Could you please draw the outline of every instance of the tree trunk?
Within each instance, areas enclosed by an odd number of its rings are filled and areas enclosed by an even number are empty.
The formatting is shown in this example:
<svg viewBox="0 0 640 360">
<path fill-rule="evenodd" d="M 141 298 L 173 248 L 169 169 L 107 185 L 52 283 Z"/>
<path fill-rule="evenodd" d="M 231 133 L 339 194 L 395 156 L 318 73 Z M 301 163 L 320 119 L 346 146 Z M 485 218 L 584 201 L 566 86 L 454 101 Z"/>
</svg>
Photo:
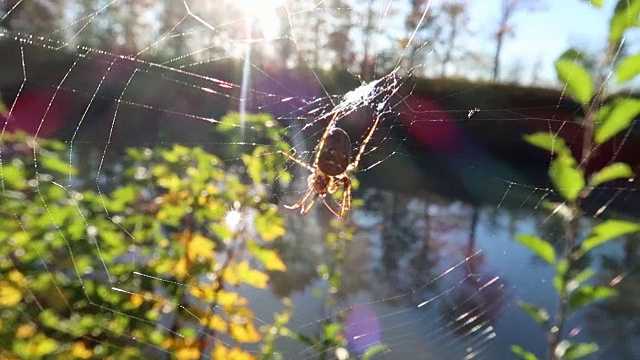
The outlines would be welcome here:
<svg viewBox="0 0 640 360">
<path fill-rule="evenodd" d="M 367 6 L 367 15 L 365 27 L 363 31 L 363 57 L 361 65 L 361 75 L 364 79 L 369 80 L 373 77 L 371 73 L 371 65 L 369 57 L 369 49 L 371 40 L 372 26 L 373 9 L 372 8 L 373 4 L 373 0 L 369 0 Z"/>
<path fill-rule="evenodd" d="M 459 25 L 457 20 L 458 16 L 454 15 L 451 21 L 452 27 L 448 39 L 447 43 L 447 47 L 442 62 L 441 73 L 441 77 L 444 78 L 446 74 L 446 65 L 450 62 L 451 58 L 452 51 L 455 45 L 455 41 L 457 36 L 458 28 Z"/>
<path fill-rule="evenodd" d="M 504 39 L 504 33 L 500 32 L 497 36 L 496 39 L 497 41 L 496 46 L 493 63 L 492 79 L 494 82 L 497 81 L 499 75 L 500 61 L 500 57 L 503 43 Z"/>
</svg>

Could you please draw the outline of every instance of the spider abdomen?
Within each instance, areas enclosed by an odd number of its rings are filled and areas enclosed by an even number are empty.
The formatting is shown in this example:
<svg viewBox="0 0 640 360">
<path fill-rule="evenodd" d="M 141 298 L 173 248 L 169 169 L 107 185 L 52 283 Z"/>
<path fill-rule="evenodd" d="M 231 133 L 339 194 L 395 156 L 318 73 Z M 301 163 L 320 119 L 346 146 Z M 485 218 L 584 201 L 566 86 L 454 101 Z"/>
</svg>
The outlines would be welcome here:
<svg viewBox="0 0 640 360">
<path fill-rule="evenodd" d="M 336 176 L 344 173 L 349 165 L 351 157 L 351 143 L 348 134 L 340 128 L 334 128 L 329 132 L 318 158 L 318 168 L 325 174 L 331 176 Z"/>
</svg>

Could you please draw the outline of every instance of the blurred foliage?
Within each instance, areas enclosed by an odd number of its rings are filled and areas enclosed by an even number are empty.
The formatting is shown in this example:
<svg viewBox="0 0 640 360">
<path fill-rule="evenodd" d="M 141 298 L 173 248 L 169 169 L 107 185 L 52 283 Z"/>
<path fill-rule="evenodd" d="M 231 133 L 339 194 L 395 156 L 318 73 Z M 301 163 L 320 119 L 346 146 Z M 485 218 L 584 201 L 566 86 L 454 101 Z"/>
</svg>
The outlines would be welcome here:
<svg viewBox="0 0 640 360">
<path fill-rule="evenodd" d="M 170 354 L 179 359 L 282 359 L 275 342 L 283 336 L 307 343 L 322 358 L 338 348 L 346 352 L 341 317 L 325 317 L 318 336 L 292 331 L 286 326 L 293 315 L 292 302 L 283 298 L 284 310 L 274 313 L 273 323 L 257 325 L 250 301 L 241 294 L 246 287 L 267 289 L 271 271 L 286 271 L 287 267 L 271 244 L 288 232 L 277 206 L 269 201 L 275 183 L 289 184 L 291 175 L 273 149 L 288 151 L 281 127 L 267 114 L 247 114 L 244 124 L 259 136 L 224 150 L 225 155 L 237 160 L 228 162 L 201 149 L 175 145 L 169 149 L 129 148 L 121 162 L 122 170 L 115 185 L 108 192 L 94 186 L 82 190 L 69 185 L 79 173 L 69 162 L 68 146 L 55 140 L 35 139 L 23 134 L 5 134 L 1 139 L 0 187 L 2 192 L 2 207 L 0 211 L 0 283 L 0 357 L 31 359 L 64 358 L 159 358 Z M 328 283 L 327 306 L 334 307 L 340 290 L 345 245 L 353 236 L 354 229 L 346 222 L 333 219 L 326 243 L 330 255 L 318 269 L 318 276 Z M 219 130 L 233 137 L 239 132 L 240 114 L 232 113 L 224 118 Z"/>
<path fill-rule="evenodd" d="M 282 168 L 283 164 L 282 157 L 276 152 L 279 150 L 287 152 L 291 149 L 285 140 L 283 127 L 267 113 L 245 114 L 244 120 L 239 112 L 231 112 L 223 118 L 216 130 L 225 135 L 229 143 L 219 152 L 230 158 L 240 156 L 247 173 L 253 182 L 258 183 L 266 182 L 271 184 L 278 180 L 287 185 L 291 180 L 291 174 Z"/>
<path fill-rule="evenodd" d="M 228 170 L 219 158 L 200 149 L 175 145 L 169 149 L 129 149 L 123 161 L 125 182 L 108 193 L 94 190 L 80 190 L 62 185 L 75 176 L 77 171 L 69 164 L 66 144 L 55 141 L 5 134 L 2 138 L 0 233 L 0 312 L 0 345 L 2 358 L 140 358 L 156 358 L 168 352 L 181 359 L 197 359 L 201 357 L 251 359 L 257 356 L 244 350 L 242 345 L 260 342 L 264 337 L 256 327 L 254 314 L 247 299 L 240 293 L 241 287 L 267 288 L 270 271 L 286 271 L 286 266 L 269 243 L 285 234 L 284 220 L 276 207 L 267 200 L 269 194 L 263 180 L 290 179 L 286 169 L 266 166 L 246 177 L 242 169 Z M 257 155 L 242 158 L 249 169 L 262 159 Z M 284 148 L 283 143 L 276 143 L 275 147 Z"/>
<path fill-rule="evenodd" d="M 567 318 L 578 310 L 608 298 L 617 296 L 618 292 L 614 287 L 620 281 L 613 281 L 609 284 L 588 283 L 596 273 L 596 269 L 585 264 L 582 260 L 595 249 L 611 241 L 640 231 L 640 223 L 617 219 L 610 219 L 593 226 L 585 238 L 579 238 L 580 230 L 579 221 L 583 214 L 582 203 L 596 187 L 615 181 L 632 179 L 635 175 L 627 163 L 613 162 L 587 176 L 585 169 L 593 152 L 600 146 L 630 127 L 633 119 L 640 114 L 640 101 L 629 98 L 619 98 L 604 104 L 606 84 L 607 79 L 600 76 L 601 72 L 596 70 L 593 74 L 587 69 L 581 56 L 573 50 L 567 50 L 555 63 L 558 79 L 565 84 L 566 93 L 583 106 L 584 120 L 584 136 L 582 155 L 577 160 L 565 140 L 545 131 L 525 136 L 527 142 L 552 154 L 548 176 L 564 202 L 548 204 L 554 213 L 562 217 L 565 229 L 562 255 L 558 256 L 554 247 L 550 242 L 535 235 L 519 235 L 515 239 L 552 267 L 555 273 L 552 283 L 558 296 L 558 306 L 553 318 L 548 309 L 522 301 L 518 305 L 548 334 L 548 359 L 579 359 L 599 350 L 597 343 L 567 341 L 564 326 Z M 639 27 L 640 0 L 620 0 L 611 19 L 608 53 L 604 54 L 603 67 L 615 73 L 617 82 L 622 83 L 630 80 L 640 73 L 640 54 L 618 58 L 617 53 L 622 43 L 621 38 L 626 30 Z M 514 344 L 511 350 L 525 360 L 537 359 L 536 355 Z M 600 1 L 590 1 L 597 8 L 602 5 Z"/>
</svg>

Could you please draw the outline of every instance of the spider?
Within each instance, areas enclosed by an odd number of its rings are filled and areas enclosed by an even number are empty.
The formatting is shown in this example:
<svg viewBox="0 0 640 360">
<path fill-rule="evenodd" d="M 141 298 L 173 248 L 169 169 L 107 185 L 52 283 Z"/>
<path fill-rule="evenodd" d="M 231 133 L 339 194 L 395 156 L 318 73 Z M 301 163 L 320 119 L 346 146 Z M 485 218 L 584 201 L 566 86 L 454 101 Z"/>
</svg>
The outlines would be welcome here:
<svg viewBox="0 0 640 360">
<path fill-rule="evenodd" d="M 350 173 L 357 169 L 360 159 L 380 120 L 380 116 L 377 116 L 367 132 L 353 161 L 350 164 L 351 154 L 351 142 L 349 137 L 343 129 L 334 126 L 337 119 L 337 112 L 327 126 L 317 146 L 314 160 L 312 165 L 306 163 L 283 151 L 278 151 L 289 159 L 310 171 L 311 175 L 307 178 L 308 189 L 298 202 L 290 206 L 284 205 L 288 209 L 294 209 L 301 208 L 300 214 L 304 215 L 308 212 L 319 197 L 328 209 L 339 218 L 343 218 L 345 214 L 351 207 L 351 186 Z M 332 194 L 342 186 L 343 188 L 342 198 L 339 213 L 325 200 L 326 194 Z M 310 196 L 312 201 L 305 205 Z"/>
</svg>

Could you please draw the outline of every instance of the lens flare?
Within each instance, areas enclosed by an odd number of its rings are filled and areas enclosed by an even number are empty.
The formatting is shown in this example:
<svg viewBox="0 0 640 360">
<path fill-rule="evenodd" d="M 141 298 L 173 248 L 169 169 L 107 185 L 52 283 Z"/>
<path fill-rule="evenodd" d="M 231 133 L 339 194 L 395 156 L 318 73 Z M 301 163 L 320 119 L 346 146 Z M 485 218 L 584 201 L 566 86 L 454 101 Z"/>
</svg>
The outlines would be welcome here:
<svg viewBox="0 0 640 360">
<path fill-rule="evenodd" d="M 249 21 L 257 23 L 258 28 L 262 34 L 264 40 L 270 40 L 278 37 L 280 29 L 280 20 L 277 13 L 278 8 L 285 6 L 283 0 L 264 1 L 258 0 L 242 0 L 236 2 L 238 7 L 247 17 Z"/>
</svg>

